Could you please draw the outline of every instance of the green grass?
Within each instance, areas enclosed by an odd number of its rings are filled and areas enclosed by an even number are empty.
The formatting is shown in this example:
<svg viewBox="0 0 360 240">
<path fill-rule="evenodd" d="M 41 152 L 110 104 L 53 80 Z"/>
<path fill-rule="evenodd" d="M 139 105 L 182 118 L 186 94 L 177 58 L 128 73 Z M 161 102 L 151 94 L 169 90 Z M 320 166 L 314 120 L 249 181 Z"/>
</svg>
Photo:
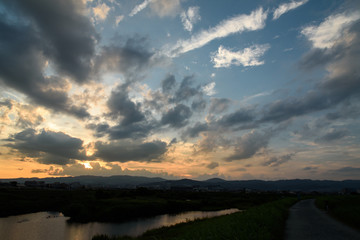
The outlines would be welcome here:
<svg viewBox="0 0 360 240">
<path fill-rule="evenodd" d="M 360 230 L 360 195 L 346 195 L 342 196 L 325 196 L 317 197 L 315 202 L 316 206 L 321 209 L 326 210 L 326 205 L 328 205 L 328 209 L 327 211 L 331 216 L 348 225 L 356 229 Z"/>
<path fill-rule="evenodd" d="M 296 199 L 292 198 L 283 199 L 255 207 L 250 208 L 244 212 L 240 212 L 224 216 L 217 217 L 209 219 L 198 220 L 186 223 L 179 224 L 171 227 L 165 227 L 158 229 L 148 231 L 143 235 L 137 238 L 123 237 L 110 237 L 103 235 L 94 237 L 93 240 L 163 240 L 167 239 L 176 240 L 194 240 L 217 239 L 223 239 L 276 240 L 283 239 L 285 225 L 288 214 L 288 208 L 296 202 Z"/>
</svg>

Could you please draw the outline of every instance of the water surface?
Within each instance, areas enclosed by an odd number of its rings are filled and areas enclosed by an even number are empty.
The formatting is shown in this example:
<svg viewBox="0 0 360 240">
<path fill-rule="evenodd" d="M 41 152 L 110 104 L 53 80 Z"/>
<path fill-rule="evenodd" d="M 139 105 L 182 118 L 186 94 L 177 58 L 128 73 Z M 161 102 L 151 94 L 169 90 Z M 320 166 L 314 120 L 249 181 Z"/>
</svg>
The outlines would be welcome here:
<svg viewBox="0 0 360 240">
<path fill-rule="evenodd" d="M 5 218 L 0 218 L 0 239 L 3 240 L 61 240 L 90 240 L 93 236 L 97 234 L 138 236 L 150 229 L 158 228 L 164 226 L 168 226 L 196 219 L 207 218 L 233 213 L 239 211 L 238 209 L 226 209 L 228 210 L 214 211 L 193 211 L 176 214 L 166 214 L 148 218 L 139 219 L 132 221 L 120 223 L 103 223 L 97 222 L 85 223 L 69 223 L 65 220 L 70 219 L 59 212 L 41 212 L 22 215 L 12 216 Z"/>
</svg>

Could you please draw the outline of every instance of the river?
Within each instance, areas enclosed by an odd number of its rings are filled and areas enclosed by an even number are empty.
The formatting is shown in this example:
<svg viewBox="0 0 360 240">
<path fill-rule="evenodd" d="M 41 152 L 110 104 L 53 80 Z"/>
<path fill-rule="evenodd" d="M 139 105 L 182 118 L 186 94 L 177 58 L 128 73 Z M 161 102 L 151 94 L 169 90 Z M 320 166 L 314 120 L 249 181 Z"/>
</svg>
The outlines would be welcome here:
<svg viewBox="0 0 360 240">
<path fill-rule="evenodd" d="M 95 235 L 100 234 L 128 236 L 138 236 L 142 234 L 147 230 L 177 224 L 182 222 L 191 221 L 195 219 L 208 218 L 233 213 L 239 211 L 238 209 L 225 209 L 227 210 L 215 211 L 192 211 L 176 214 L 166 214 L 148 218 L 144 218 L 121 223 L 102 223 L 98 222 L 84 223 L 68 223 L 66 219 L 70 219 L 59 212 L 41 212 L 0 218 L 0 240 L 50 240 L 89 240 Z"/>
</svg>

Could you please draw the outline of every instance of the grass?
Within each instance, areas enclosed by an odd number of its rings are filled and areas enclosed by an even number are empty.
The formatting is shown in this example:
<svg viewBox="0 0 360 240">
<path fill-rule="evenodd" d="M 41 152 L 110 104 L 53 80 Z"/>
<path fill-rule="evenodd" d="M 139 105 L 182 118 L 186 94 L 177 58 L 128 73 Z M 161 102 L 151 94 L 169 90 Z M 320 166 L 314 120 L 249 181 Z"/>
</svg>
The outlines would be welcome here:
<svg viewBox="0 0 360 240">
<path fill-rule="evenodd" d="M 360 195 L 349 195 L 335 196 L 328 195 L 330 196 L 325 196 L 317 197 L 315 202 L 316 206 L 323 210 L 327 211 L 331 216 L 348 225 L 360 231 Z"/>
<path fill-rule="evenodd" d="M 141 236 L 136 238 L 126 237 L 109 237 L 105 235 L 95 236 L 92 240 L 163 240 L 167 239 L 176 240 L 194 240 L 217 239 L 235 239 L 264 240 L 275 240 L 283 239 L 284 230 L 288 213 L 288 208 L 296 202 L 296 199 L 292 198 L 284 198 L 286 199 L 279 200 L 261 205 L 256 207 L 252 207 L 245 211 L 209 219 L 198 220 L 186 223 L 176 224 L 178 225 L 148 231 Z"/>
</svg>

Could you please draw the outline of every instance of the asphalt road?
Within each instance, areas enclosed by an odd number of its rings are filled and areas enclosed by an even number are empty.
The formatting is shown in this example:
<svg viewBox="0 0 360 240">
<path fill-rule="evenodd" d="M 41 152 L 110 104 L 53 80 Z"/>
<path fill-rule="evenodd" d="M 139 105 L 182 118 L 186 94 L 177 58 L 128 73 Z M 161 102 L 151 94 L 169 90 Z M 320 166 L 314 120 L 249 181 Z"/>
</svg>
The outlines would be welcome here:
<svg viewBox="0 0 360 240">
<path fill-rule="evenodd" d="M 357 231 L 337 221 L 330 217 L 325 213 L 315 207 L 314 202 L 314 198 L 309 200 L 304 200 L 300 201 L 290 208 L 289 214 L 289 218 L 287 222 L 285 239 L 290 240 L 356 240 L 360 240 L 360 232 Z"/>
</svg>

